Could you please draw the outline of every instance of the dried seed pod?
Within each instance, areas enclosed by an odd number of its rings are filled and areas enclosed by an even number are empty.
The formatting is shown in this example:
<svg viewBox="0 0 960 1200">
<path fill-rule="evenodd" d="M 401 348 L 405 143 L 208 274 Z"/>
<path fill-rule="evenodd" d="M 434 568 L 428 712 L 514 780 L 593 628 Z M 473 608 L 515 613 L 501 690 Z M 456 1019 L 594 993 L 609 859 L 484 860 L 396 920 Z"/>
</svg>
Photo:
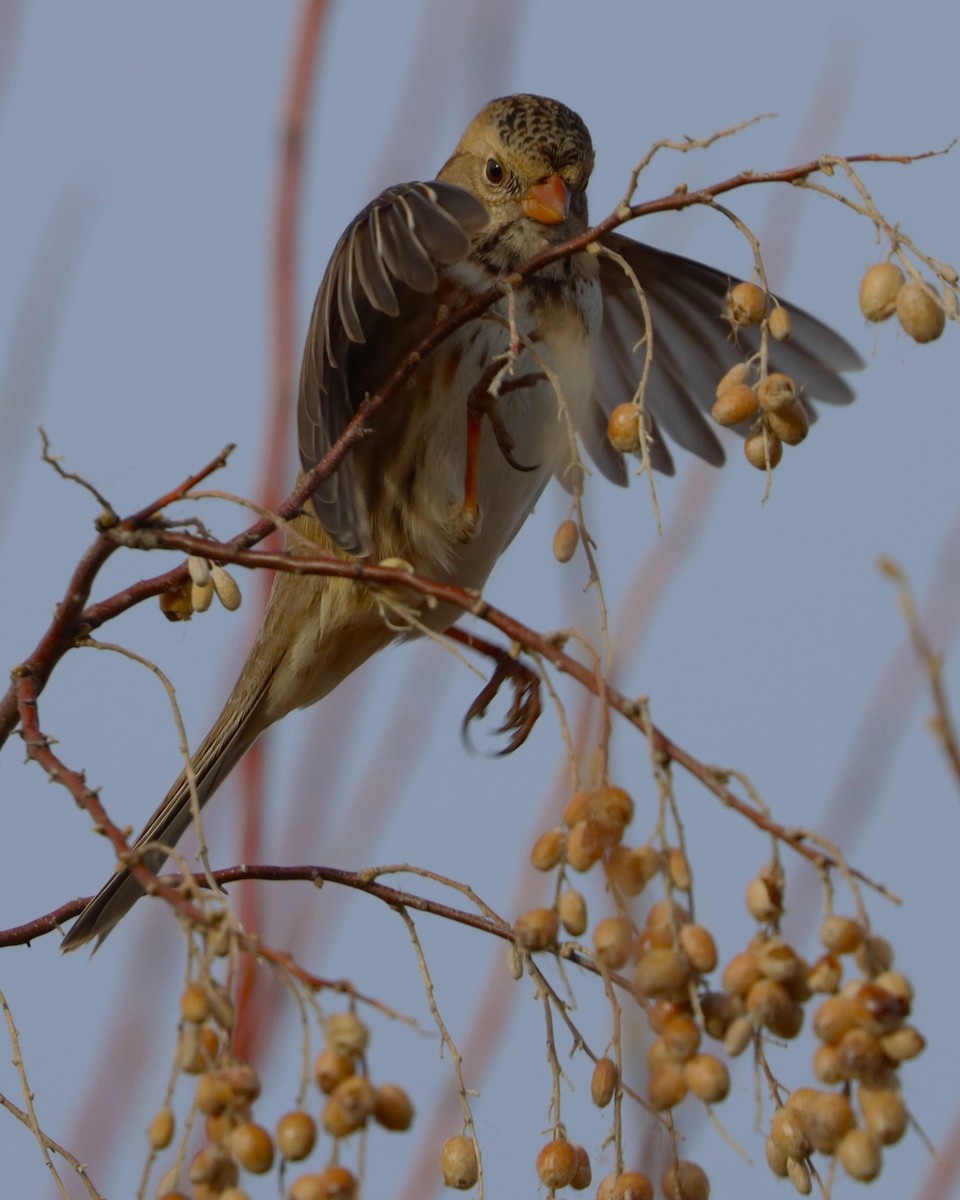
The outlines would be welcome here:
<svg viewBox="0 0 960 1200">
<path fill-rule="evenodd" d="M 775 305 L 768 319 L 768 328 L 771 335 L 775 340 L 782 342 L 788 340 L 792 332 L 792 322 L 788 311 L 780 305 Z"/>
<path fill-rule="evenodd" d="M 722 1040 L 733 1021 L 744 1013 L 745 1007 L 742 997 L 723 992 L 708 992 L 701 995 L 700 1001 L 704 1019 L 704 1031 L 714 1040 Z"/>
<path fill-rule="evenodd" d="M 849 1101 L 845 1095 L 839 1092 L 814 1092 L 804 1114 L 804 1129 L 814 1149 L 826 1154 L 833 1154 L 840 1140 L 855 1125 L 855 1117 Z"/>
<path fill-rule="evenodd" d="M 782 411 L 795 403 L 797 398 L 796 384 L 790 376 L 777 372 L 773 372 L 764 377 L 760 382 L 757 388 L 757 396 L 761 407 L 769 413 Z"/>
<path fill-rule="evenodd" d="M 574 520 L 566 519 L 558 527 L 553 538 L 553 550 L 554 556 L 560 563 L 567 563 L 573 558 L 579 543 L 579 528 Z"/>
<path fill-rule="evenodd" d="M 376 1092 L 368 1078 L 364 1076 L 353 1075 L 339 1083 L 331 1095 L 329 1103 L 336 1104 L 347 1120 L 355 1129 L 364 1124 L 373 1111 L 376 1099 Z"/>
<path fill-rule="evenodd" d="M 727 317 L 733 327 L 746 327 L 760 324 L 764 317 L 766 308 L 766 296 L 762 289 L 753 283 L 741 282 L 734 286 L 729 294 L 727 302 Z"/>
<path fill-rule="evenodd" d="M 661 1111 L 673 1108 L 683 1100 L 687 1091 L 683 1065 L 676 1062 L 665 1062 L 650 1071 L 647 1082 L 647 1097 L 654 1109 Z"/>
<path fill-rule="evenodd" d="M 440 1155 L 440 1168 L 446 1185 L 461 1190 L 469 1189 L 476 1183 L 479 1175 L 479 1165 L 475 1148 L 471 1139 L 462 1134 L 448 1138 L 442 1145 Z"/>
<path fill-rule="evenodd" d="M 890 970 L 893 966 L 894 952 L 890 942 L 882 936 L 873 935 L 866 937 L 855 952 L 855 962 L 866 975 L 875 976 Z"/>
<path fill-rule="evenodd" d="M 168 1107 L 164 1107 L 157 1112 L 151 1121 L 148 1131 L 148 1137 L 151 1147 L 156 1150 L 163 1150 L 171 1144 L 175 1129 L 175 1119 L 172 1110 Z"/>
<path fill-rule="evenodd" d="M 885 1055 L 895 1063 L 907 1061 L 916 1057 L 922 1052 L 926 1044 L 924 1037 L 913 1026 L 902 1026 L 902 1027 L 884 1035 L 880 1039 L 880 1043 Z"/>
<path fill-rule="evenodd" d="M 669 1166 L 663 1173 L 661 1185 L 665 1200 L 708 1200 L 710 1190 L 709 1179 L 704 1170 L 696 1163 L 681 1160 Z"/>
<path fill-rule="evenodd" d="M 692 885 L 692 873 L 688 862 L 682 850 L 674 846 L 667 851 L 666 860 L 666 866 L 670 881 L 675 888 L 682 891 L 689 891 Z"/>
<path fill-rule="evenodd" d="M 324 1029 L 328 1046 L 340 1055 L 349 1057 L 361 1055 L 366 1048 L 369 1038 L 369 1029 L 354 1011 L 346 1011 L 329 1015 L 325 1022 Z"/>
<path fill-rule="evenodd" d="M 711 415 L 714 421 L 725 427 L 733 426 L 754 417 L 759 410 L 759 403 L 755 389 L 745 384 L 738 384 L 728 388 L 717 399 L 711 409 Z"/>
<path fill-rule="evenodd" d="M 749 365 L 744 362 L 739 362 L 729 369 L 717 385 L 715 392 L 715 398 L 720 399 L 732 388 L 746 384 L 749 377 Z"/>
<path fill-rule="evenodd" d="M 787 1159 L 787 1174 L 795 1189 L 800 1195 L 808 1195 L 812 1190 L 812 1180 L 810 1171 L 805 1162 L 801 1160 Z"/>
<path fill-rule="evenodd" d="M 652 846 L 648 844 L 634 848 L 617 845 L 611 851 L 607 866 L 611 881 L 627 896 L 632 897 L 640 894 L 647 883 L 659 873 L 662 865 L 661 854 Z"/>
<path fill-rule="evenodd" d="M 568 834 L 566 857 L 568 865 L 574 870 L 584 873 L 600 860 L 609 844 L 609 834 L 594 820 L 582 820 L 575 823 Z"/>
<path fill-rule="evenodd" d="M 341 1054 L 329 1047 L 319 1053 L 314 1063 L 314 1077 L 321 1091 L 325 1094 L 330 1094 L 340 1082 L 354 1074 L 355 1064 L 355 1056 Z"/>
<path fill-rule="evenodd" d="M 664 1020 L 661 1037 L 670 1058 L 678 1062 L 684 1062 L 694 1056 L 699 1049 L 702 1035 L 699 1025 L 689 1013 L 677 1011 Z"/>
<path fill-rule="evenodd" d="M 653 1200 L 654 1192 L 652 1183 L 643 1172 L 625 1172 L 618 1177 L 608 1176 L 607 1179 L 614 1179 L 614 1183 L 610 1193 L 610 1200 Z M 597 1200 L 607 1200 L 602 1198 L 598 1189 Z"/>
<path fill-rule="evenodd" d="M 714 970 L 717 964 L 717 949 L 712 935 L 706 927 L 698 924 L 686 924 L 680 929 L 679 936 L 680 945 L 686 954 L 694 971 L 699 975 L 706 974 Z"/>
<path fill-rule="evenodd" d="M 633 940 L 633 928 L 630 921 L 621 917 L 612 917 L 599 921 L 594 930 L 594 946 L 597 959 L 609 970 L 618 970 L 626 964 L 630 956 Z"/>
<path fill-rule="evenodd" d="M 830 996 L 820 1005 L 813 1019 L 813 1033 L 823 1041 L 832 1044 L 838 1043 L 845 1033 L 856 1025 L 856 1015 L 849 999 L 842 996 Z"/>
<path fill-rule="evenodd" d="M 559 918 L 554 910 L 540 907 L 529 910 L 518 918 L 514 926 L 514 933 L 518 945 L 529 951 L 541 951 L 555 946 L 559 932 Z"/>
<path fill-rule="evenodd" d="M 851 1177 L 862 1182 L 869 1182 L 876 1178 L 882 1168 L 882 1154 L 879 1142 L 868 1130 L 856 1128 L 849 1131 L 842 1140 L 837 1150 L 837 1159 Z"/>
<path fill-rule="evenodd" d="M 802 1118 L 793 1110 L 784 1106 L 777 1109 L 772 1116 L 769 1136 L 778 1148 L 790 1158 L 803 1159 L 811 1152 L 811 1146 L 805 1130 Z"/>
<path fill-rule="evenodd" d="M 279 1120 L 276 1131 L 276 1142 L 278 1150 L 283 1158 L 290 1161 L 299 1161 L 307 1157 L 312 1151 L 316 1142 L 317 1130 L 316 1122 L 311 1115 L 301 1110 L 294 1110 L 286 1114 Z"/>
<path fill-rule="evenodd" d="M 573 1177 L 570 1182 L 570 1186 L 575 1190 L 583 1190 L 590 1186 L 592 1179 L 592 1170 L 589 1155 L 584 1146 L 575 1145 L 576 1166 Z"/>
<path fill-rule="evenodd" d="M 730 1087 L 730 1077 L 726 1066 L 719 1058 L 709 1054 L 697 1054 L 684 1064 L 684 1078 L 689 1091 L 706 1103 L 712 1104 L 720 1102 L 728 1095 Z"/>
<path fill-rule="evenodd" d="M 881 1082 L 887 1075 L 888 1062 L 878 1039 L 860 1028 L 853 1028 L 844 1034 L 837 1045 L 839 1066 L 845 1079 L 855 1079 L 862 1082 L 871 1083 Z"/>
<path fill-rule="evenodd" d="M 859 302 L 862 313 L 870 322 L 880 322 L 889 318 L 896 311 L 898 294 L 904 283 L 904 274 L 893 262 L 883 262 L 872 266 L 867 270 L 861 282 L 859 294 Z"/>
<path fill-rule="evenodd" d="M 640 407 L 630 402 L 616 406 L 608 418 L 607 437 L 615 449 L 622 453 L 634 453 L 639 449 L 641 436 L 640 425 Z"/>
<path fill-rule="evenodd" d="M 899 971 L 887 970 L 875 976 L 873 982 L 884 989 L 899 1000 L 904 1017 L 908 1015 L 912 1006 L 914 992 L 913 987 L 909 979 Z"/>
<path fill-rule="evenodd" d="M 684 955 L 668 947 L 655 947 L 647 951 L 637 962 L 634 971 L 634 989 L 639 996 L 645 998 L 684 993 L 690 977 L 690 966 Z"/>
<path fill-rule="evenodd" d="M 185 1020 L 198 1025 L 206 1021 L 210 1013 L 210 1007 L 207 992 L 201 985 L 193 984 L 186 987 L 180 998 L 180 1008 L 181 1014 Z"/>
<path fill-rule="evenodd" d="M 877 1037 L 893 1031 L 901 1025 L 905 1012 L 900 999 L 894 996 L 884 988 L 874 983 L 861 984 L 850 997 L 858 1027 Z"/>
<path fill-rule="evenodd" d="M 746 950 L 734 956 L 727 965 L 723 973 L 722 982 L 724 989 L 728 992 L 738 996 L 747 996 L 753 986 L 761 977 L 760 971 L 756 957 L 752 950 Z"/>
<path fill-rule="evenodd" d="M 770 1136 L 765 1139 L 765 1154 L 768 1165 L 773 1174 L 780 1178 L 788 1178 L 788 1162 L 792 1161 L 782 1149 Z"/>
<path fill-rule="evenodd" d="M 187 560 L 187 565 L 190 578 L 193 583 L 199 586 L 204 586 L 209 582 L 210 576 L 210 564 L 207 559 L 194 555 L 190 555 Z"/>
<path fill-rule="evenodd" d="M 537 1155 L 536 1166 L 537 1174 L 543 1184 L 551 1190 L 566 1187 L 573 1180 L 577 1164 L 575 1147 L 565 1139 L 557 1138 L 543 1146 Z"/>
<path fill-rule="evenodd" d="M 897 296 L 896 303 L 897 316 L 903 329 L 918 343 L 927 343 L 940 337 L 944 330 L 946 316 L 937 294 L 929 285 L 915 281 L 904 283 Z"/>
<path fill-rule="evenodd" d="M 782 443 L 793 446 L 800 444 L 808 435 L 810 426 L 806 411 L 801 403 L 798 401 L 778 411 L 768 413 L 767 419 L 770 430 L 779 438 Z"/>
<path fill-rule="evenodd" d="M 754 1027 L 752 1019 L 747 1013 L 734 1019 L 730 1024 L 724 1037 L 723 1042 L 725 1053 L 732 1058 L 737 1057 L 752 1043 L 754 1036 Z"/>
<path fill-rule="evenodd" d="M 195 612 L 202 613 L 208 610 L 212 602 L 214 594 L 214 585 L 212 581 L 208 580 L 206 584 L 201 585 L 194 583 L 191 584 L 190 595 L 191 606 Z"/>
<path fill-rule="evenodd" d="M 372 1114 L 377 1123 L 388 1130 L 400 1132 L 406 1131 L 414 1120 L 414 1107 L 407 1092 L 396 1084 L 384 1084 L 376 1089 Z"/>
<path fill-rule="evenodd" d="M 835 993 L 838 989 L 842 980 L 842 968 L 839 958 L 833 954 L 822 955 L 811 967 L 807 976 L 807 982 L 812 992 L 829 993 Z"/>
<path fill-rule="evenodd" d="M 904 1136 L 909 1120 L 908 1111 L 900 1093 L 892 1089 L 872 1089 L 861 1085 L 858 1091 L 858 1102 L 868 1130 L 882 1145 L 895 1144 Z"/>
<path fill-rule="evenodd" d="M 553 869 L 563 860 L 566 849 L 566 833 L 560 829 L 551 829 L 542 834 L 535 843 L 531 851 L 530 860 L 533 867 L 541 871 L 548 871 Z"/>
<path fill-rule="evenodd" d="M 207 1071 L 198 1076 L 195 1100 L 198 1110 L 202 1113 L 215 1116 L 223 1112 L 231 1103 L 234 1097 L 233 1090 L 228 1083 L 220 1076 L 219 1072 Z"/>
<path fill-rule="evenodd" d="M 591 797 L 589 818 L 618 838 L 634 816 L 634 805 L 632 799 L 625 789 L 615 786 L 605 786 L 596 789 Z"/>
<path fill-rule="evenodd" d="M 268 1131 L 258 1124 L 247 1122 L 235 1127 L 229 1138 L 229 1147 L 242 1168 L 253 1174 L 263 1174 L 269 1171 L 273 1165 L 274 1155 L 273 1142 Z"/>
<path fill-rule="evenodd" d="M 188 1024 L 183 1030 L 178 1044 L 177 1059 L 180 1069 L 188 1074 L 198 1075 L 215 1062 L 219 1049 L 219 1040 L 213 1030 Z"/>
<path fill-rule="evenodd" d="M 193 1158 L 188 1173 L 189 1181 L 194 1184 L 208 1184 L 218 1192 L 237 1183 L 239 1176 L 237 1165 L 231 1156 L 222 1146 L 209 1145 L 201 1148 Z"/>
<path fill-rule="evenodd" d="M 757 469 L 766 470 L 768 466 L 772 471 L 778 465 L 782 458 L 782 444 L 779 438 L 770 430 L 760 430 L 749 435 L 744 442 L 744 452 L 748 462 Z"/>
<path fill-rule="evenodd" d="M 194 608 L 191 599 L 192 585 L 189 579 L 174 588 L 160 593 L 159 604 L 162 614 L 170 621 L 187 621 L 193 616 Z"/>
<path fill-rule="evenodd" d="M 813 1057 L 813 1068 L 814 1074 L 819 1081 L 828 1085 L 832 1085 L 842 1082 L 844 1078 L 837 1047 L 823 1042 L 815 1051 Z"/>
<path fill-rule="evenodd" d="M 588 920 L 587 905 L 582 893 L 573 889 L 566 889 L 560 896 L 557 903 L 557 912 L 565 930 L 573 937 L 579 937 L 586 931 Z"/>
<path fill-rule="evenodd" d="M 808 965 L 783 938 L 776 936 L 761 940 L 754 950 L 754 955 L 760 972 L 765 978 L 786 984 L 798 978 L 805 978 L 808 970 Z"/>
<path fill-rule="evenodd" d="M 354 1175 L 345 1167 L 338 1165 L 331 1165 L 322 1172 L 302 1175 L 290 1186 L 289 1200 L 356 1200 L 358 1192 L 358 1184 Z"/>
<path fill-rule="evenodd" d="M 591 1099 L 595 1105 L 602 1108 L 607 1106 L 613 1097 L 618 1081 L 618 1072 L 615 1064 L 608 1056 L 599 1059 L 595 1065 L 591 1079 Z"/>
<path fill-rule="evenodd" d="M 766 923 L 774 920 L 782 914 L 783 910 L 782 886 L 769 871 L 763 870 L 747 886 L 745 898 L 748 911 L 755 920 L 761 923 Z"/>
<path fill-rule="evenodd" d="M 211 577 L 213 586 L 223 607 L 230 611 L 234 611 L 240 607 L 242 599 L 240 589 L 234 578 L 219 564 L 213 564 L 211 568 Z"/>
<path fill-rule="evenodd" d="M 776 981 L 762 978 L 752 986 L 746 998 L 747 1010 L 756 1025 L 766 1028 L 776 1036 L 789 1039 L 797 1036 L 802 1029 L 803 1019 L 803 1008 L 792 996 L 785 985 Z"/>
<path fill-rule="evenodd" d="M 840 955 L 853 953 L 863 941 L 863 929 L 859 922 L 852 918 L 844 916 L 829 916 L 822 921 L 819 932 L 820 941 L 828 952 Z"/>
</svg>

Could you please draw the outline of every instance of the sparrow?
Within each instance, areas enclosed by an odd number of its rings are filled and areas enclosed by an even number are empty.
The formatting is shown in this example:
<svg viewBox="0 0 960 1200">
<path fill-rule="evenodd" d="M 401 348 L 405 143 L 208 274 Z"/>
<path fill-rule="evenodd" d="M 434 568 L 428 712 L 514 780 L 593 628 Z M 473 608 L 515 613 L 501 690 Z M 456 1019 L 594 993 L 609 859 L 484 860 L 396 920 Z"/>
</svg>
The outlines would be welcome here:
<svg viewBox="0 0 960 1200">
<path fill-rule="evenodd" d="M 706 418 L 717 381 L 752 348 L 734 344 L 722 314 L 731 279 L 712 268 L 609 232 L 600 241 L 605 253 L 582 252 L 559 260 L 512 287 L 488 312 L 459 328 L 422 362 L 403 390 L 377 412 L 372 429 L 314 493 L 287 543 L 292 555 L 320 551 L 367 561 L 402 560 L 422 575 L 479 590 L 553 476 L 575 487 L 578 438 L 602 475 L 622 486 L 628 482 L 628 465 L 606 436 L 608 414 L 635 393 L 643 362 L 644 321 L 641 303 L 620 258 L 637 276 L 651 311 L 654 349 L 645 402 L 651 465 L 667 475 L 675 470 L 667 438 L 711 464 L 724 462 L 724 449 Z M 316 297 L 302 361 L 298 415 L 300 463 L 306 473 L 323 459 L 360 405 L 437 322 L 544 250 L 588 229 L 587 186 L 595 160 L 590 134 L 581 117 L 557 100 L 522 93 L 492 101 L 474 119 L 434 181 L 406 183 L 386 189 L 354 219 L 337 243 Z M 316 703 L 379 649 L 414 630 L 399 628 L 376 592 L 356 581 L 278 572 L 256 641 L 223 710 L 192 758 L 198 801 L 202 807 L 259 735 L 288 712 Z M 813 317 L 791 307 L 793 336 L 776 350 L 775 366 L 804 384 L 803 404 L 813 420 L 810 397 L 846 404 L 854 395 L 840 374 L 864 365 L 849 344 Z M 188 781 L 183 771 L 135 843 L 142 862 L 156 871 L 192 820 Z M 143 891 L 122 867 L 83 911 L 61 946 L 68 951 L 106 935 Z M 420 627 L 443 632 L 462 615 L 458 609 L 423 606 L 415 614 Z"/>
</svg>

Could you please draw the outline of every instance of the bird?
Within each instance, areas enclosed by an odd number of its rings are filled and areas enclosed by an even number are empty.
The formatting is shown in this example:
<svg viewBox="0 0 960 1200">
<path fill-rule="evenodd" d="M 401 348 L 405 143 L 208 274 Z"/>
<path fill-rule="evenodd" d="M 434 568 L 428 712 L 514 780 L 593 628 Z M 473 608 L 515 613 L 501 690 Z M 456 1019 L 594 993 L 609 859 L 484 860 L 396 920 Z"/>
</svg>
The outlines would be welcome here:
<svg viewBox="0 0 960 1200">
<path fill-rule="evenodd" d="M 434 579 L 479 590 L 552 478 L 576 489 L 579 440 L 601 475 L 622 486 L 629 481 L 628 463 L 606 436 L 609 413 L 636 393 L 647 331 L 641 301 L 624 265 L 637 277 L 652 318 L 653 349 L 645 400 L 649 463 L 667 475 L 675 471 L 669 440 L 712 465 L 724 462 L 724 448 L 706 417 L 718 379 L 753 350 L 748 330 L 735 344 L 722 314 L 732 281 L 726 273 L 613 232 L 602 235 L 600 253 L 578 251 L 519 281 L 512 275 L 526 260 L 589 229 L 587 188 L 595 158 L 590 134 L 582 118 L 557 99 L 519 93 L 492 101 L 473 119 L 435 180 L 388 187 L 352 220 L 336 245 L 318 290 L 306 339 L 299 384 L 298 433 L 301 470 L 310 472 L 336 442 L 366 396 L 379 389 L 399 362 L 446 316 L 479 292 L 500 284 L 503 295 L 486 313 L 462 325 L 421 362 L 405 386 L 375 414 L 369 431 L 313 493 L 287 539 L 288 553 L 320 551 L 366 562 L 401 562 Z M 197 798 L 202 807 L 257 738 L 290 711 L 316 703 L 383 646 L 410 633 L 385 611 L 382 594 L 354 580 L 277 572 L 260 632 L 221 713 L 191 759 Z M 854 399 L 843 373 L 864 365 L 853 347 L 819 320 L 791 306 L 792 338 L 776 348 L 776 367 L 803 382 L 803 406 L 813 420 L 811 397 L 840 405 Z M 80 915 L 61 945 L 64 950 L 102 941 L 143 891 L 122 865 Z M 193 819 L 186 771 L 180 775 L 133 846 L 141 861 L 156 871 Z M 414 615 L 421 629 L 446 631 L 462 613 L 450 606 L 419 606 Z"/>
</svg>

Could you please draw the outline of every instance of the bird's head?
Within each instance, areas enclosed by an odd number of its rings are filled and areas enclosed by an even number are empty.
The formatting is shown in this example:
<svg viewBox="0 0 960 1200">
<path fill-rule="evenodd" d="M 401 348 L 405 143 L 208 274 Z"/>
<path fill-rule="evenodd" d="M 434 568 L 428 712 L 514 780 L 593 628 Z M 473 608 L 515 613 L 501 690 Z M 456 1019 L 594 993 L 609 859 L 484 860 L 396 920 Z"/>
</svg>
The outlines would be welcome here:
<svg viewBox="0 0 960 1200">
<path fill-rule="evenodd" d="M 589 132 L 578 114 L 555 100 L 522 93 L 492 101 L 474 118 L 438 178 L 465 188 L 479 198 L 490 214 L 490 225 L 478 235 L 473 255 L 497 272 L 508 271 L 547 247 L 581 233 L 588 225 L 586 190 L 595 157 Z"/>
</svg>

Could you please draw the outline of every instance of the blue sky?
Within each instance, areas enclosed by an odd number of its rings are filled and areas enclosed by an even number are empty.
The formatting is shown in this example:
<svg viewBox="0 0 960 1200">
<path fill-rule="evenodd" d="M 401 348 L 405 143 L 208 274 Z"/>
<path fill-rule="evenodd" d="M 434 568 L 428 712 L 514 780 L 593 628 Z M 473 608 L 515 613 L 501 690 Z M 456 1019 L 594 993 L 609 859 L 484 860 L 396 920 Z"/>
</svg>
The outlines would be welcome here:
<svg viewBox="0 0 960 1200">
<path fill-rule="evenodd" d="M 6 4 L 0 127 L 0 608 L 8 669 L 32 649 L 92 532 L 94 503 L 40 462 L 35 427 L 42 422 L 55 450 L 125 512 L 166 490 L 232 440 L 239 446 L 219 486 L 246 495 L 256 486 L 268 376 L 269 233 L 281 100 L 296 6 L 285 2 L 134 5 Z M 820 197 L 747 189 L 732 204 L 763 238 L 773 287 L 836 326 L 868 359 L 853 408 L 826 412 L 806 444 L 784 462 L 765 506 L 762 480 L 735 453 L 660 604 L 643 615 L 644 641 L 615 676 L 627 693 L 647 695 L 662 727 L 700 758 L 745 770 L 784 823 L 819 826 L 832 798 L 845 818 L 865 818 L 849 857 L 905 898 L 902 909 L 871 900 L 871 913 L 918 986 L 917 1019 L 933 1048 L 905 1073 L 913 1111 L 936 1142 L 954 1117 L 957 1044 L 950 1008 L 957 796 L 919 705 L 894 591 L 873 566 L 880 553 L 900 560 L 923 597 L 943 574 L 934 640 L 947 654 L 947 684 L 958 684 L 950 650 L 958 567 L 943 559 L 957 514 L 957 328 L 923 349 L 890 327 L 867 328 L 855 304 L 861 271 L 879 255 L 870 226 Z M 641 184 L 645 196 L 831 152 L 911 153 L 946 146 L 960 131 L 952 90 L 960 10 L 945 3 L 674 4 L 556 4 L 358 2 L 332 6 L 313 106 L 299 263 L 299 327 L 343 225 L 382 185 L 435 172 L 474 111 L 491 96 L 521 89 L 557 96 L 583 114 L 598 150 L 590 207 L 599 218 L 620 198 L 631 166 L 657 138 L 706 135 L 764 111 L 780 115 L 705 153 L 660 158 Z M 549 796 L 557 813 L 563 802 L 557 722 L 549 711 L 527 747 L 507 761 L 466 754 L 457 731 L 478 679 L 432 644 L 394 649 L 318 708 L 290 719 L 271 746 L 269 859 L 354 866 L 411 861 L 465 879 L 507 917 Z M 109 1196 L 134 1195 L 144 1127 L 158 1102 L 173 1035 L 180 948 L 168 922 L 138 909 L 94 960 L 60 958 L 53 938 L 5 953 L 0 980 L 19 1024 L 42 1125 L 90 1163 Z M 177 770 L 177 742 L 159 684 L 130 661 L 84 649 L 66 658 L 41 702 L 42 723 L 69 765 L 85 769 L 117 820 L 139 826 Z M 1 760 L 3 925 L 26 920 L 100 884 L 113 862 L 82 813 L 9 743 Z M 539 1011 L 525 992 L 476 1103 L 494 1195 L 529 1186 L 550 1096 Z M 312 964 L 429 1021 L 406 934 L 376 903 L 291 889 L 282 904 L 325 930 Z M 171 627 L 147 604 L 103 634 L 159 662 L 176 684 L 190 735 L 198 740 L 217 710 L 251 632 L 248 609 Z M 677 790 L 697 871 L 699 908 L 729 957 L 751 933 L 739 897 L 769 847 L 687 779 Z M 564 502 L 550 492 L 489 582 L 490 601 L 543 629 L 595 622 L 581 560 L 560 568 L 549 548 Z M 599 483 L 586 497 L 609 601 L 619 613 L 641 561 L 676 546 L 687 495 L 684 477 L 660 484 L 665 532 L 659 546 L 645 484 L 619 494 Z M 957 264 L 957 154 L 922 164 L 864 169 L 877 205 L 927 252 Z M 465 1039 L 472 1001 L 501 948 L 427 922 L 423 929 L 443 1008 Z M 743 239 L 718 215 L 701 212 L 655 220 L 630 233 L 740 274 L 752 261 Z M 430 1042 L 375 1021 L 372 1070 L 409 1085 L 424 1116 L 449 1071 Z M 99 1064 L 144 1082 L 125 1112 L 113 1158 L 73 1140 Z M 612 773 L 638 800 L 638 839 L 653 829 L 654 795 L 642 742 L 615 727 Z M 764 1167 L 749 1167 L 699 1123 L 690 1150 L 745 1197 L 771 1194 Z M 8 1118 L 0 1131 L 11 1195 L 50 1191 L 36 1144 Z M 297 1065 L 295 1016 L 285 1007 L 263 1111 L 267 1121 L 292 1103 Z M 415 1136 L 370 1147 L 370 1194 L 387 1194 L 423 1147 Z M 915 1195 L 931 1161 L 915 1135 L 888 1155 L 882 1193 Z M 586 1069 L 572 1062 L 571 1135 L 595 1147 L 605 1135 L 599 1116 L 581 1104 Z M 750 1071 L 742 1065 L 725 1120 L 755 1155 Z M 97 590 L 102 596 L 158 567 L 130 555 L 113 559 Z M 216 861 L 235 861 L 226 788 L 210 815 Z M 286 833 L 291 805 L 326 823 L 314 842 Z M 606 1015 L 579 980 L 583 1024 L 603 1044 Z M 806 1050 L 782 1056 L 787 1083 L 808 1083 Z M 222 504 L 206 510 L 215 532 L 230 535 L 242 517 Z M 139 978 L 119 1016 L 113 1006 L 133 961 Z M 810 954 L 809 922 L 798 905 L 795 933 Z M 0 1070 L 0 1091 L 19 1099 L 10 1067 Z M 882 705 L 890 723 L 863 724 Z M 152 953 L 132 958 L 145 935 Z"/>
</svg>

